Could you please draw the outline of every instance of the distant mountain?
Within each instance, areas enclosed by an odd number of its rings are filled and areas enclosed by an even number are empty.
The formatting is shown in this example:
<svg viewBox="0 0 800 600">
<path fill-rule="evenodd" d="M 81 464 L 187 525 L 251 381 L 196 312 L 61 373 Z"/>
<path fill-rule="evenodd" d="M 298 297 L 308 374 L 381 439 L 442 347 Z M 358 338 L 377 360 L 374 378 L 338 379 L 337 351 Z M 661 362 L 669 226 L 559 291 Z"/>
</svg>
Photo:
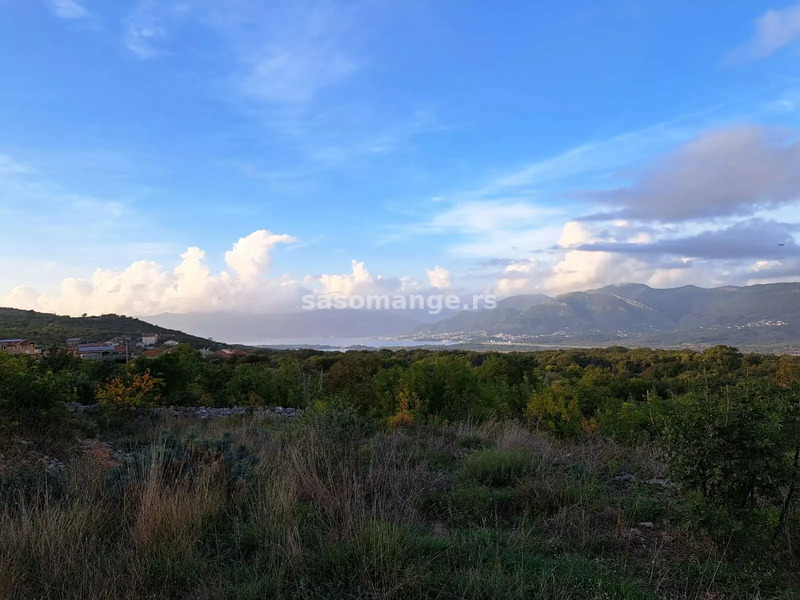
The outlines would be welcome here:
<svg viewBox="0 0 800 600">
<path fill-rule="evenodd" d="M 525 311 L 554 300 L 550 297 L 542 294 L 528 294 L 513 296 L 499 301 L 494 309 L 488 310 L 462 311 L 452 317 L 430 325 L 420 327 L 419 331 L 431 333 L 442 333 L 458 331 L 511 331 L 515 328 L 521 314 Z"/>
<path fill-rule="evenodd" d="M 461 336 L 474 340 L 497 338 L 536 343 L 577 342 L 581 341 L 614 343 L 635 340 L 652 345 L 694 343 L 769 344 L 800 344 L 800 283 L 781 283 L 740 287 L 729 286 L 708 289 L 691 286 L 668 289 L 657 289 L 641 284 L 627 284 L 565 294 L 552 298 L 537 296 L 514 296 L 499 302 L 496 309 L 463 312 L 436 324 L 417 328 L 415 336 Z"/>
<path fill-rule="evenodd" d="M 369 310 L 342 309 L 338 310 L 311 310 L 298 313 L 266 314 L 227 313 L 223 312 L 178 314 L 166 313 L 146 318 L 147 320 L 162 326 L 175 328 L 231 343 L 252 344 L 265 344 L 273 340 L 286 339 L 351 338 L 389 337 L 401 335 L 419 326 L 454 315 L 453 311 L 432 315 L 422 310 Z"/>
<path fill-rule="evenodd" d="M 118 336 L 140 337 L 144 333 L 156 333 L 162 341 L 173 340 L 191 345 L 197 348 L 207 347 L 212 348 L 220 347 L 224 344 L 216 344 L 208 340 L 176 330 L 157 326 L 139 319 L 114 314 L 86 317 L 73 317 L 8 308 L 0 308 L 0 339 L 23 338 L 32 340 L 41 346 L 47 346 L 55 343 L 63 345 L 68 338 L 80 338 L 93 342 L 103 342 Z"/>
</svg>

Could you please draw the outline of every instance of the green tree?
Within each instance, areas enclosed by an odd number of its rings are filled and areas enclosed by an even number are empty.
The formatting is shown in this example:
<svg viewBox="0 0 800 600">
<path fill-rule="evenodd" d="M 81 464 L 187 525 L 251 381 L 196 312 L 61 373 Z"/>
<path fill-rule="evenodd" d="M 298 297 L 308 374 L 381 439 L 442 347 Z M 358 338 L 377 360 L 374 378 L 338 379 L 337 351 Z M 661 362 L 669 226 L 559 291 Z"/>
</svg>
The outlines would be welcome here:
<svg viewBox="0 0 800 600">
<path fill-rule="evenodd" d="M 798 437 L 798 420 L 800 416 L 800 404 L 797 393 L 788 388 L 761 381 L 748 381 L 720 389 L 700 389 L 677 398 L 673 404 L 664 429 L 664 439 L 671 476 L 689 489 L 698 491 L 709 504 L 725 507 L 735 514 L 742 514 L 755 508 L 759 502 L 777 506 L 795 474 L 791 460 L 800 441 Z"/>
</svg>

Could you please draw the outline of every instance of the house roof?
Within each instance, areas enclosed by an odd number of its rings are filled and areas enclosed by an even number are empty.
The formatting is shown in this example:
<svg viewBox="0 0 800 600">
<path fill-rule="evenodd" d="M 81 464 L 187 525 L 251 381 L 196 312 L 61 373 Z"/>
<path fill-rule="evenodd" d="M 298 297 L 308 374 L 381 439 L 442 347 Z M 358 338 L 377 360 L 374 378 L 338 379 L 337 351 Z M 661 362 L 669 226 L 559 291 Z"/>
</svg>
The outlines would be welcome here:
<svg viewBox="0 0 800 600">
<path fill-rule="evenodd" d="M 165 353 L 166 351 L 162 349 L 154 349 L 150 350 L 145 350 L 141 355 L 148 358 L 152 358 L 157 357 Z"/>
<path fill-rule="evenodd" d="M 112 352 L 116 350 L 116 347 L 112 345 L 98 345 L 94 346 L 81 346 L 78 348 L 78 352 L 81 353 L 106 352 Z"/>
<path fill-rule="evenodd" d="M 28 341 L 29 340 L 23 339 L 0 339 L 0 343 L 11 343 L 15 344 Z"/>
</svg>

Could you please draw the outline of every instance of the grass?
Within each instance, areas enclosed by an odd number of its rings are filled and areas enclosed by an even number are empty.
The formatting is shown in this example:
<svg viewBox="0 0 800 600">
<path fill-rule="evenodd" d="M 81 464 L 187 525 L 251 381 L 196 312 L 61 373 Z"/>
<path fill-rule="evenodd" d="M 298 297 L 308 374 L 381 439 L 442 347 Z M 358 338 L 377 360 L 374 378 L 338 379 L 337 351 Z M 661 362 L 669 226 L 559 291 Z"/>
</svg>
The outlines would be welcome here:
<svg viewBox="0 0 800 600">
<path fill-rule="evenodd" d="M 199 423 L 187 419 L 127 426 L 124 433 L 104 432 L 110 442 L 126 450 L 130 458 L 117 466 L 98 454 L 73 450 L 60 473 L 5 471 L 0 499 L 0 598 L 367 598 L 714 598 L 797 597 L 794 555 L 782 553 L 779 561 L 744 556 L 698 532 L 681 528 L 678 493 L 641 485 L 619 487 L 611 480 L 618 471 L 636 473 L 641 481 L 664 473 L 654 448 L 626 448 L 600 438 L 566 443 L 514 423 L 417 427 L 388 433 L 352 423 L 352 416 L 310 414 L 292 421 L 244 418 Z M 641 521 L 654 523 L 635 534 Z"/>
</svg>

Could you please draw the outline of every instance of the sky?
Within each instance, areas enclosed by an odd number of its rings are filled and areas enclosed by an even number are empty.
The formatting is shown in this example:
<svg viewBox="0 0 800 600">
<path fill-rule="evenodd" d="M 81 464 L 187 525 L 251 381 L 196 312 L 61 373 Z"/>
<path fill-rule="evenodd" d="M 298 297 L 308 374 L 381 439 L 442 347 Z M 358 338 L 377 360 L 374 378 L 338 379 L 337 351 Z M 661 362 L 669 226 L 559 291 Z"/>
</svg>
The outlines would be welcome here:
<svg viewBox="0 0 800 600">
<path fill-rule="evenodd" d="M 303 294 L 425 293 L 558 294 L 625 282 L 642 282 L 656 287 L 737 285 L 800 280 L 800 3 L 649 0 L 472 3 L 461 0 L 355 0 L 344 2 L 288 0 L 0 0 L 0 280 L 0 305 L 72 314 L 236 311 L 262 313 L 299 309 Z"/>
</svg>

